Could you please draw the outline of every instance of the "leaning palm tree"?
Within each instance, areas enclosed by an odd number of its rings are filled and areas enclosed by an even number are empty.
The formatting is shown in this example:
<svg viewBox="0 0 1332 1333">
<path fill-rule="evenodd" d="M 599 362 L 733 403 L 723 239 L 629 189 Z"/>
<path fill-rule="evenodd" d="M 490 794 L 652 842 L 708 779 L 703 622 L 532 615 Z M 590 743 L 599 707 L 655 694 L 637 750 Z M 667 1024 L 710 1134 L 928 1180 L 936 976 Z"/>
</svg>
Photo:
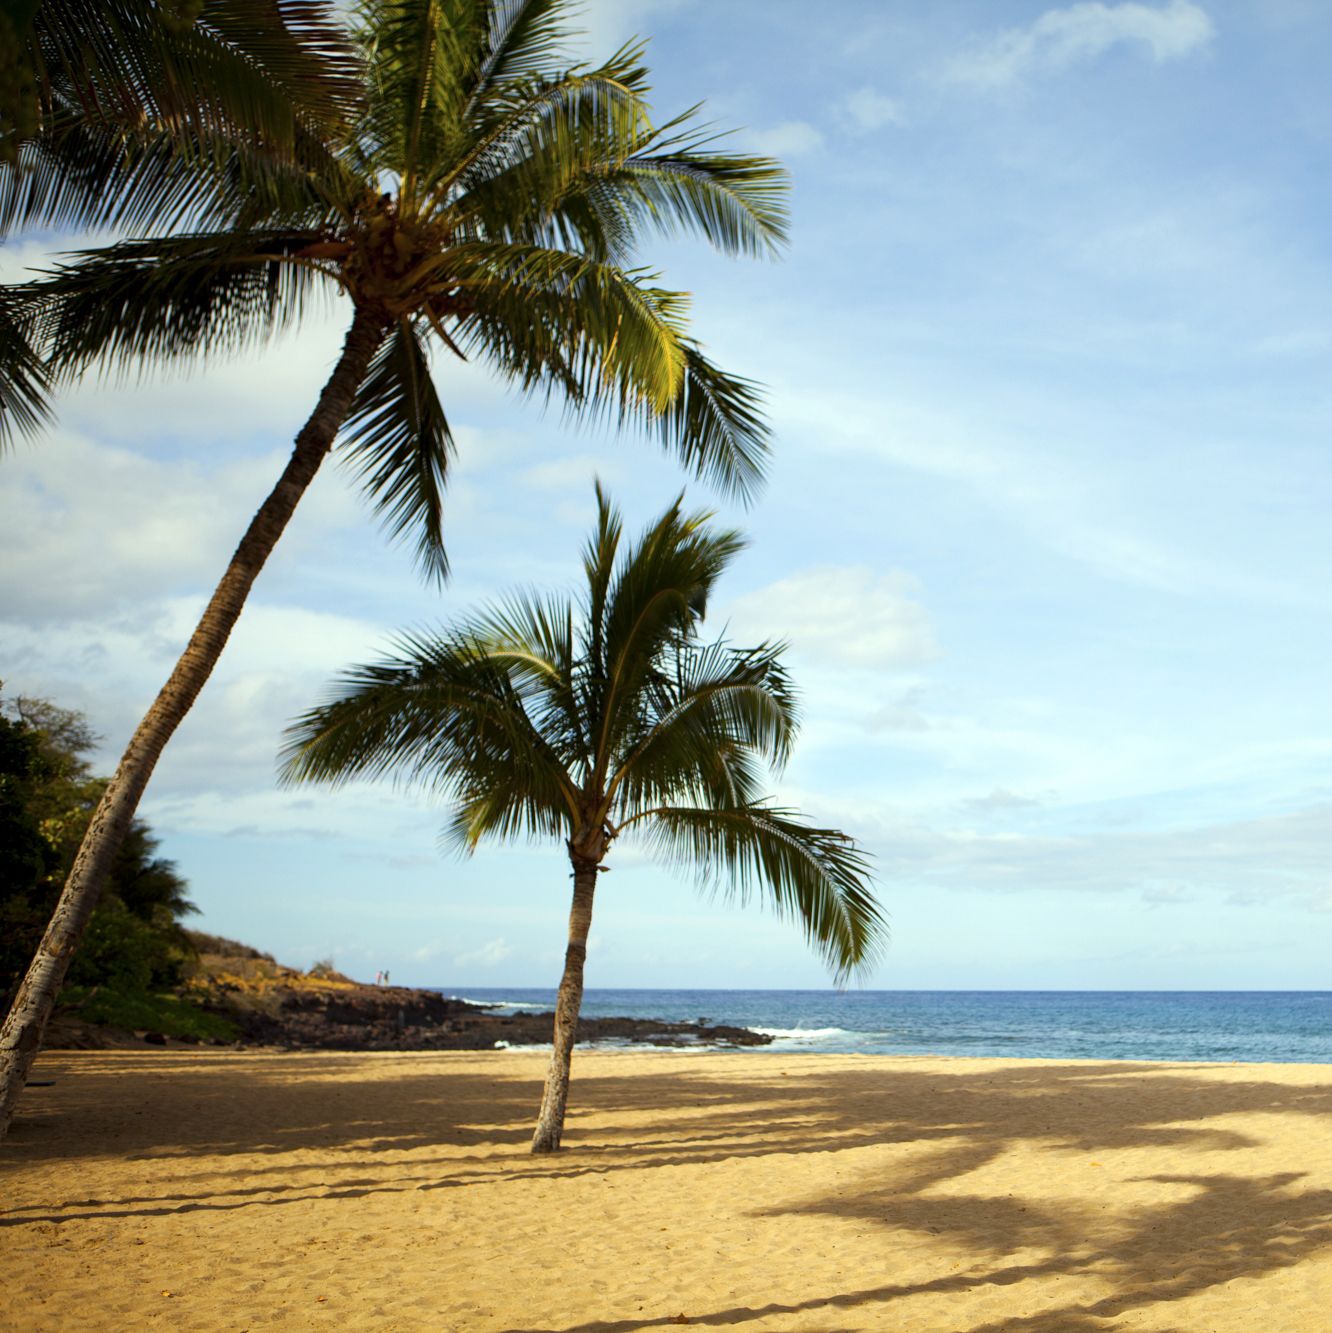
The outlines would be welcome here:
<svg viewBox="0 0 1332 1333">
<path fill-rule="evenodd" d="M 391 773 L 452 798 L 448 837 L 469 853 L 486 837 L 562 838 L 573 869 L 573 891 L 565 964 L 556 1005 L 552 1057 L 531 1151 L 554 1151 L 560 1147 L 596 883 L 616 839 L 637 834 L 666 864 L 694 868 L 702 880 L 740 892 L 761 884 L 780 911 L 796 918 L 840 978 L 869 964 L 883 936 L 883 923 L 869 887 L 866 858 L 843 833 L 813 827 L 763 797 L 763 770 L 782 767 L 798 727 L 793 693 L 774 643 L 747 650 L 698 640 L 708 594 L 742 540 L 674 504 L 636 543 L 622 550 L 622 519 L 598 488 L 598 525 L 583 558 L 587 581 L 579 601 L 524 593 L 440 636 L 409 635 L 390 658 L 346 672 L 329 701 L 305 714 L 289 729 L 284 778 L 337 782 Z"/>
<path fill-rule="evenodd" d="M 446 573 L 440 501 L 454 444 L 431 377 L 427 349 L 481 361 L 521 393 L 561 398 L 575 416 L 649 428 L 698 475 L 743 496 L 757 486 L 767 445 L 754 386 L 720 371 L 687 334 L 684 295 L 661 288 L 634 260 L 642 232 L 692 230 L 726 253 L 768 254 L 784 240 L 785 173 L 771 160 L 724 151 L 688 114 L 653 126 L 640 45 L 625 46 L 600 65 L 568 67 L 561 62 L 569 0 L 364 0 L 357 11 L 365 90 L 364 108 L 345 134 L 304 133 L 294 154 L 271 155 L 241 144 L 233 192 L 209 191 L 197 231 L 134 239 L 78 254 L 36 283 L 0 295 L 20 307 L 49 364 L 68 376 L 96 364 L 116 370 L 230 351 L 294 326 L 321 289 L 345 299 L 351 315 L 342 349 L 280 477 L 244 535 L 179 662 L 134 735 L 94 816 L 37 956 L 0 1032 L 0 1133 L 4 1132 L 72 955 L 157 759 L 213 669 L 254 581 L 339 433 L 346 456 L 393 534 L 412 534 L 422 569 L 439 579 Z"/>
</svg>

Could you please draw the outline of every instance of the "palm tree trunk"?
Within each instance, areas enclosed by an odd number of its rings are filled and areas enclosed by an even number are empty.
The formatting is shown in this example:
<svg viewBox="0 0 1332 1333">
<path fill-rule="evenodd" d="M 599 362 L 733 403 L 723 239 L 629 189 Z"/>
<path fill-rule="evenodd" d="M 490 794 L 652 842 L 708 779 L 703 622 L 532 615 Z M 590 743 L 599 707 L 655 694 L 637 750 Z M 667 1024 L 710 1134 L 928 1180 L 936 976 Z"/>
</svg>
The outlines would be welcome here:
<svg viewBox="0 0 1332 1333">
<path fill-rule="evenodd" d="M 359 386 L 384 336 L 385 326 L 379 315 L 358 309 L 337 362 L 296 442 L 285 470 L 251 522 L 175 668 L 130 741 L 116 771 L 93 814 L 54 913 L 0 1033 L 0 1139 L 8 1127 L 69 966 L 160 754 L 210 675 L 241 612 L 250 589 L 347 418 Z"/>
<path fill-rule="evenodd" d="M 532 1153 L 556 1152 L 560 1146 L 568 1095 L 572 1056 L 582 996 L 586 943 L 591 922 L 593 901 L 598 871 L 597 862 L 571 855 L 574 867 L 574 891 L 569 923 L 569 936 L 564 971 L 558 994 L 554 1022 L 553 1047 L 543 1099 L 531 1146 Z"/>
</svg>

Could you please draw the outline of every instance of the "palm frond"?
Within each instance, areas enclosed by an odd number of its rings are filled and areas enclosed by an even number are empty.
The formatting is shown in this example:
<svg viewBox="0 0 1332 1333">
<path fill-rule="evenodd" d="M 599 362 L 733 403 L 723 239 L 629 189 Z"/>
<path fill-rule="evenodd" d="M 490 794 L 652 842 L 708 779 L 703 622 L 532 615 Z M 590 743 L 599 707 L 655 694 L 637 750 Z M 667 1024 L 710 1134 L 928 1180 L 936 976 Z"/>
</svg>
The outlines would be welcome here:
<svg viewBox="0 0 1332 1333">
<path fill-rule="evenodd" d="M 599 677 L 604 677 L 606 670 L 605 647 L 604 640 L 606 607 L 623 534 L 623 520 L 619 511 L 610 500 L 598 480 L 594 485 L 598 512 L 597 528 L 585 548 L 583 565 L 587 583 L 587 593 L 584 610 L 586 630 L 584 652 L 589 669 Z"/>
<path fill-rule="evenodd" d="M 328 701 L 302 715 L 287 729 L 280 776 L 287 783 L 316 780 L 337 784 L 356 778 L 396 773 L 408 784 L 425 786 L 480 810 L 479 798 L 493 820 L 474 832 L 519 830 L 545 836 L 569 828 L 579 799 L 558 756 L 532 723 L 506 671 L 487 656 L 485 647 L 457 634 L 434 639 L 421 635 L 403 637 L 395 653 L 376 664 L 351 669 L 336 681 Z"/>
<path fill-rule="evenodd" d="M 492 0 L 485 53 L 475 80 L 470 105 L 494 88 L 505 84 L 548 77 L 554 64 L 562 52 L 570 32 L 565 20 L 571 8 L 567 0 Z"/>
<path fill-rule="evenodd" d="M 14 289 L 0 288 L 0 453 L 19 435 L 34 433 L 49 417 L 50 378 L 46 367 L 31 341 L 32 312 Z"/>
<path fill-rule="evenodd" d="M 465 351 L 487 357 L 499 372 L 524 391 L 560 389 L 572 405 L 599 402 L 606 394 L 644 414 L 667 413 L 678 398 L 687 361 L 683 335 L 684 300 L 681 294 L 650 286 L 644 274 L 628 272 L 577 254 L 532 245 L 477 243 L 454 246 L 439 280 L 447 298 L 464 307 L 456 339 Z"/>
<path fill-rule="evenodd" d="M 591 768 L 591 743 L 585 728 L 586 717 L 579 691 L 581 671 L 577 658 L 573 607 L 567 598 L 518 592 L 465 623 L 463 633 L 495 667 L 505 672 L 524 709 L 578 786 Z"/>
<path fill-rule="evenodd" d="M 315 233 L 259 232 L 235 234 L 205 234 L 122 242 L 104 249 L 80 252 L 23 290 L 41 308 L 40 340 L 56 373 L 71 374 L 96 361 L 118 372 L 142 368 L 146 362 L 170 360 L 194 355 L 234 352 L 268 337 L 300 316 L 314 284 L 326 276 L 310 265 L 292 262 L 299 251 L 318 238 Z"/>
<path fill-rule="evenodd" d="M 698 108 L 692 108 L 649 134 L 622 162 L 604 164 L 597 183 L 618 209 L 631 216 L 636 230 L 645 226 L 665 234 L 694 233 L 723 253 L 760 257 L 776 255 L 788 240 L 789 173 L 776 160 L 756 155 L 721 151 L 716 145 L 727 136 L 713 133 L 706 127 L 690 127 Z"/>
<path fill-rule="evenodd" d="M 782 644 L 767 644 L 741 651 L 721 642 L 705 645 L 688 644 L 674 653 L 673 671 L 660 671 L 636 732 L 623 737 L 608 795 L 628 815 L 670 800 L 687 791 L 733 803 L 740 799 L 758 800 L 761 773 L 742 764 L 738 769 L 729 756 L 759 756 L 778 771 L 789 757 L 799 723 L 794 692 L 781 661 Z"/>
<path fill-rule="evenodd" d="M 648 134 L 646 75 L 639 48 L 625 47 L 600 67 L 571 69 L 548 78 L 507 85 L 477 111 L 471 137 L 452 158 L 441 158 L 422 177 L 422 190 L 443 221 L 464 236 L 531 241 L 541 235 L 541 220 L 558 207 L 575 180 L 623 161 Z"/>
<path fill-rule="evenodd" d="M 575 243 L 591 256 L 629 265 L 643 232 L 696 234 L 724 254 L 775 255 L 786 242 L 789 177 L 774 159 L 721 151 L 715 146 L 723 136 L 685 128 L 693 118 L 694 109 L 655 130 L 647 119 L 640 70 L 605 67 L 584 77 L 587 87 L 571 78 L 567 90 L 598 91 L 598 78 L 617 91 L 631 78 L 636 100 L 623 96 L 618 117 L 606 114 L 618 103 L 593 100 L 591 117 L 577 102 L 540 107 L 544 116 L 520 117 L 480 142 L 468 171 L 445 175 L 444 180 L 464 180 L 467 189 L 449 203 L 448 216 L 453 227 L 483 228 L 486 236 L 571 248 Z M 514 209 L 515 200 L 529 200 L 527 209 Z"/>
<path fill-rule="evenodd" d="M 33 122 L 5 137 L 0 228 L 46 225 L 87 228 L 117 225 L 197 229 L 220 216 L 255 221 L 257 199 L 268 205 L 267 217 L 312 170 L 326 173 L 334 160 L 327 148 L 346 130 L 364 92 L 353 47 L 332 5 L 320 0 L 202 0 L 196 15 L 153 0 L 43 0 L 26 31 L 19 65 L 27 67 L 39 90 Z M 289 175 L 284 193 L 275 191 L 274 179 Z"/>
<path fill-rule="evenodd" d="M 477 265 L 459 288 L 460 300 L 475 302 L 461 322 L 455 338 L 469 355 L 488 357 L 495 369 L 524 393 L 560 394 L 569 419 L 641 429 L 655 436 L 701 480 L 743 501 L 751 501 L 763 483 L 771 433 L 761 411 L 761 394 L 754 382 L 722 372 L 689 337 L 681 336 L 676 294 L 643 287 L 615 266 L 566 258 L 535 273 L 502 262 L 505 254 L 528 252 L 526 247 L 503 247 L 493 270 Z M 564 252 L 534 248 L 530 254 L 562 256 Z M 673 382 L 673 389 L 663 400 L 662 391 Z M 616 337 L 626 329 L 633 340 Z"/>
<path fill-rule="evenodd" d="M 440 582 L 447 578 L 448 564 L 443 542 L 442 501 L 455 444 L 430 372 L 428 358 L 416 328 L 407 320 L 400 320 L 384 342 L 360 388 L 343 433 L 345 457 L 374 501 L 375 509 L 390 536 L 415 535 L 417 562 L 428 576 Z"/>
<path fill-rule="evenodd" d="M 153 232 L 249 229 L 278 216 L 286 226 L 323 227 L 337 214 L 333 202 L 352 193 L 354 187 L 340 161 L 312 136 L 306 136 L 295 156 L 280 156 L 263 146 L 225 135 L 198 134 L 190 153 L 184 153 L 174 130 L 149 126 L 128 132 L 114 126 L 65 115 L 54 119 L 20 148 L 15 170 L 0 173 L 0 233 L 42 226 L 97 229 L 108 227 Z"/>
<path fill-rule="evenodd" d="M 769 450 L 770 429 L 761 413 L 761 392 L 752 381 L 725 373 L 706 357 L 696 343 L 684 341 L 684 370 L 680 390 L 666 411 L 652 417 L 627 403 L 620 417 L 625 421 L 635 416 L 658 435 L 664 448 L 675 452 L 696 475 L 726 493 L 744 501 L 752 499 L 763 482 Z"/>
<path fill-rule="evenodd" d="M 353 48 L 332 4 L 317 0 L 205 0 L 195 22 L 183 21 L 169 7 L 144 0 L 102 0 L 91 6 L 81 0 L 42 0 L 31 26 L 29 58 L 38 73 L 46 116 L 63 107 L 76 109 L 85 120 L 130 127 L 147 123 L 180 129 L 186 150 L 192 130 L 245 132 L 276 146 L 290 146 L 302 121 L 333 127 L 346 124 L 361 95 Z"/>
<path fill-rule="evenodd" d="M 265 137 L 286 144 L 292 108 L 297 112 L 297 130 L 314 122 L 335 134 L 349 125 L 363 104 L 365 93 L 362 66 L 338 4 L 323 0 L 205 0 L 197 26 L 215 35 L 229 52 L 234 52 L 244 64 L 279 92 L 285 104 L 271 128 L 265 129 Z M 228 68 L 226 78 L 218 78 L 216 85 L 226 93 L 225 109 L 228 121 L 259 128 L 263 124 L 234 93 L 232 80 L 250 90 L 251 82 Z"/>
<path fill-rule="evenodd" d="M 432 164 L 457 158 L 457 141 L 467 133 L 463 113 L 469 88 L 481 61 L 486 29 L 485 6 L 472 0 L 362 0 L 358 13 L 370 95 L 360 134 L 370 145 L 371 158 L 399 175 L 402 195 L 411 197 L 421 173 Z"/>
<path fill-rule="evenodd" d="M 645 685 L 654 679 L 661 661 L 686 647 L 704 613 L 713 583 L 745 542 L 737 531 L 709 527 L 707 513 L 686 514 L 679 500 L 625 553 L 608 592 L 601 629 L 606 683 L 600 706 L 596 752 L 598 772 L 605 775 L 624 750 L 625 738 L 637 733 Z"/>
<path fill-rule="evenodd" d="M 712 587 L 734 556 L 747 544 L 737 530 L 712 527 L 707 512 L 686 513 L 679 498 L 624 554 L 609 591 L 605 610 L 603 631 L 607 669 L 613 674 L 639 661 L 652 663 L 666 647 L 686 640 L 705 613 Z"/>
<path fill-rule="evenodd" d="M 668 866 L 696 873 L 702 884 L 744 901 L 757 889 L 765 890 L 779 913 L 800 923 L 841 984 L 855 974 L 868 971 L 886 942 L 887 926 L 872 893 L 869 858 L 842 832 L 805 825 L 794 812 L 763 804 L 747 804 L 726 808 L 666 808 L 643 814 L 640 828 L 652 852 Z"/>
</svg>

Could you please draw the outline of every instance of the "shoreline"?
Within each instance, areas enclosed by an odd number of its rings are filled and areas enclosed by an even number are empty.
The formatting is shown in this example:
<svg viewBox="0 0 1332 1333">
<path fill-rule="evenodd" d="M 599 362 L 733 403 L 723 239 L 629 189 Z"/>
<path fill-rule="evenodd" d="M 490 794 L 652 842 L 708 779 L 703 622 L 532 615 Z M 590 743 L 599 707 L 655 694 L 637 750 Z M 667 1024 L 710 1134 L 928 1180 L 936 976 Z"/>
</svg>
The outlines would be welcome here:
<svg viewBox="0 0 1332 1333">
<path fill-rule="evenodd" d="M 774 1038 L 775 1048 L 823 1053 L 924 1054 L 985 1058 L 1023 1057 L 1158 1062 L 1332 1063 L 1332 992 L 1074 992 L 884 991 L 880 992 L 635 990 L 589 988 L 584 1012 L 646 1014 L 673 1018 L 710 1012 Z M 466 996 L 484 1002 L 541 1000 L 539 991 L 470 988 Z"/>
<path fill-rule="evenodd" d="M 93 1050 L 145 1045 L 168 1049 L 217 1048 L 366 1051 L 521 1049 L 550 1042 L 555 1012 L 519 1004 L 517 1012 L 495 1012 L 513 1008 L 502 1003 L 463 999 L 438 989 L 361 983 L 329 968 L 307 973 L 278 964 L 271 955 L 220 937 L 198 936 L 222 952 L 200 949 L 191 974 L 170 999 L 227 1030 L 230 1036 L 202 1036 L 197 1032 L 143 1027 L 123 1028 L 80 1018 L 78 1003 L 57 1012 L 46 1032 L 45 1048 Z M 768 1045 L 773 1038 L 738 1024 L 615 1015 L 583 1016 L 578 1021 L 579 1042 L 622 1041 L 638 1048 L 753 1047 Z"/>
<path fill-rule="evenodd" d="M 752 1051 L 699 1061 L 697 1052 L 576 1052 L 565 1152 L 540 1158 L 526 1152 L 546 1064 L 540 1053 L 142 1050 L 43 1053 L 36 1075 L 55 1084 L 27 1092 L 2 1154 L 9 1184 L 2 1230 L 12 1304 L 33 1328 L 307 1329 L 341 1324 L 474 1333 L 637 1333 L 681 1324 L 809 1333 L 907 1328 L 950 1333 L 1082 1333 L 1105 1328 L 1242 1333 L 1260 1309 L 1264 1326 L 1294 1333 L 1321 1331 L 1332 1292 L 1332 1073 L 1325 1065 L 1073 1061 Z"/>
<path fill-rule="evenodd" d="M 949 1064 L 991 1063 L 1020 1066 L 1089 1066 L 1206 1069 L 1254 1069 L 1332 1071 L 1332 1061 L 1200 1059 L 1196 1060 L 1117 1056 L 1030 1056 L 951 1054 L 938 1052 L 825 1051 L 776 1044 L 745 1046 L 697 1043 L 619 1044 L 614 1040 L 577 1042 L 573 1059 L 583 1055 L 609 1058 L 662 1055 L 727 1059 L 745 1057 L 821 1061 L 883 1061 L 891 1064 L 918 1062 Z M 146 1042 L 136 1033 L 121 1033 L 124 1040 L 98 1047 L 44 1046 L 42 1056 L 93 1055 L 107 1058 L 140 1056 L 154 1058 L 202 1053 L 222 1059 L 252 1056 L 352 1056 L 386 1060 L 464 1055 L 477 1058 L 548 1057 L 552 1044 L 439 1047 L 298 1046 L 258 1042 L 228 1043 L 215 1047 L 171 1040 L 164 1044 Z"/>
</svg>

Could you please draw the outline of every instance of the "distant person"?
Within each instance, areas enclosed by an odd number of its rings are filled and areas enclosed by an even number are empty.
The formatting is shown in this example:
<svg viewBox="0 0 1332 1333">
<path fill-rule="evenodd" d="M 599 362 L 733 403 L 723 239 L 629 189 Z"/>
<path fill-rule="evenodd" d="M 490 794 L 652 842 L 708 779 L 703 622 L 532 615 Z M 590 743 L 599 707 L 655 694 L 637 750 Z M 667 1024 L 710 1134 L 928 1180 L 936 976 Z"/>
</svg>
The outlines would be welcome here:
<svg viewBox="0 0 1332 1333">
<path fill-rule="evenodd" d="M 387 986 L 390 984 L 390 979 L 389 972 L 387 969 L 382 972 L 383 980 L 383 984 Z"/>
</svg>

